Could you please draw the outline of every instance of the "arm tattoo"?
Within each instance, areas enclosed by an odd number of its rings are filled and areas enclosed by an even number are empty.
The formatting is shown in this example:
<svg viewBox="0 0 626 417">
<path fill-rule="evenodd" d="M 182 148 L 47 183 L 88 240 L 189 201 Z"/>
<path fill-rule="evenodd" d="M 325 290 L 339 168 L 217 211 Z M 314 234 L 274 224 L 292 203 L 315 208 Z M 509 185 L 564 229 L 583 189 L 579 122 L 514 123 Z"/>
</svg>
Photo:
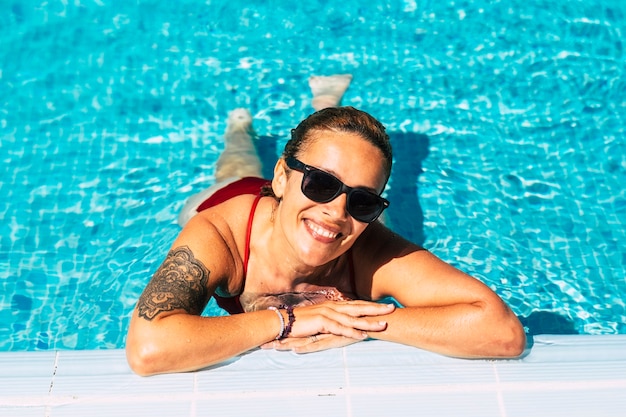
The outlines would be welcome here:
<svg viewBox="0 0 626 417">
<path fill-rule="evenodd" d="M 137 304 L 139 316 L 150 321 L 162 312 L 166 312 L 181 309 L 190 314 L 199 315 L 208 301 L 207 296 L 207 285 L 210 272 L 201 261 L 197 260 L 190 249 L 185 246 L 171 250 L 143 292 Z"/>
</svg>

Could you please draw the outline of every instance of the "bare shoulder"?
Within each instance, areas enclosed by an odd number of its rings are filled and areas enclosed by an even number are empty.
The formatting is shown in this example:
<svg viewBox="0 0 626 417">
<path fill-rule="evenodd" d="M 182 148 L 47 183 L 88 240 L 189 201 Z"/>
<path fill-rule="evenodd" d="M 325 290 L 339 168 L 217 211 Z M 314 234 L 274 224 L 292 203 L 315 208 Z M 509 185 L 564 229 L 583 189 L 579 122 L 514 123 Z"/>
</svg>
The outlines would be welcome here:
<svg viewBox="0 0 626 417">
<path fill-rule="evenodd" d="M 365 290 L 369 291 L 373 300 L 390 296 L 396 298 L 402 305 L 427 306 L 456 302 L 464 299 L 468 293 L 481 293 L 486 289 L 483 284 L 419 246 L 410 242 L 380 223 L 374 223 L 355 244 L 355 267 L 358 276 L 368 281 L 368 285 L 364 286 Z"/>
<path fill-rule="evenodd" d="M 237 278 L 242 272 L 242 265 L 245 248 L 246 232 L 252 205 L 255 197 L 250 194 L 234 197 L 227 201 L 203 211 L 191 219 L 174 243 L 174 246 L 188 246 L 192 248 L 196 258 L 207 265 L 220 285 L 224 284 L 223 280 Z"/>
<path fill-rule="evenodd" d="M 407 240 L 400 235 L 388 228 L 383 224 L 379 222 L 373 222 L 363 233 L 356 242 L 354 247 L 355 255 L 362 259 L 361 265 L 374 271 L 387 264 L 393 260 L 401 258 L 412 253 L 420 252 L 426 250 L 421 247 Z"/>
<path fill-rule="evenodd" d="M 383 274 L 392 273 L 395 268 L 399 268 L 398 260 L 414 252 L 422 251 L 422 248 L 408 241 L 379 222 L 374 222 L 366 229 L 352 247 L 357 288 L 359 295 L 367 299 L 378 299 L 388 296 L 394 296 L 386 289 L 377 284 L 384 279 Z"/>
<path fill-rule="evenodd" d="M 251 195 L 240 195 L 232 198 L 222 203 L 205 210 L 193 217 L 180 233 L 175 243 L 179 241 L 186 241 L 193 242 L 200 247 L 206 247 L 211 250 L 221 243 L 226 245 L 225 249 L 228 249 L 234 253 L 243 251 L 243 245 L 245 242 L 245 234 L 252 205 L 255 197 Z"/>
</svg>

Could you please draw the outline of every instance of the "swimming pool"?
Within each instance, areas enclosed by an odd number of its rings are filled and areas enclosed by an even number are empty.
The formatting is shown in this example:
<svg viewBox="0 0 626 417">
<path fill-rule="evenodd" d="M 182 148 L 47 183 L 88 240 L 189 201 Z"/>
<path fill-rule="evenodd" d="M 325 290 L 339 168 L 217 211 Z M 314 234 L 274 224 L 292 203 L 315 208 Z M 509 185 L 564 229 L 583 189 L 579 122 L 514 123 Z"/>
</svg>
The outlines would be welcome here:
<svg viewBox="0 0 626 417">
<path fill-rule="evenodd" d="M 386 123 L 395 147 L 395 166 L 386 196 L 392 201 L 388 216 L 393 227 L 494 288 L 524 320 L 531 333 L 626 334 L 625 278 L 626 254 L 626 145 L 625 64 L 626 7 L 618 1 L 404 1 L 392 6 L 382 1 L 305 2 L 252 5 L 242 1 L 116 2 L 98 0 L 80 2 L 9 2 L 9 11 L 0 15 L 0 153 L 3 165 L 0 193 L 0 350 L 122 348 L 132 306 L 178 232 L 175 218 L 186 197 L 212 183 L 227 111 L 240 105 L 251 109 L 267 160 L 277 155 L 274 143 L 280 148 L 290 128 L 309 113 L 306 79 L 311 73 L 351 72 L 355 77 L 343 103 L 367 110 Z"/>
</svg>

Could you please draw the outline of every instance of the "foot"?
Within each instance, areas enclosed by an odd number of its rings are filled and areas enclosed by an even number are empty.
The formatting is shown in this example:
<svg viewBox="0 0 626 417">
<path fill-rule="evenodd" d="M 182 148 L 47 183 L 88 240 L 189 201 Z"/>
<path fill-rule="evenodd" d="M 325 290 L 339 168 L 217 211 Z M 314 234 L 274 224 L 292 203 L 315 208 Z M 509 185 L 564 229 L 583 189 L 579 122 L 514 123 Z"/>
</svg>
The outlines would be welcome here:
<svg viewBox="0 0 626 417">
<path fill-rule="evenodd" d="M 339 105 L 344 94 L 350 84 L 352 78 L 352 74 L 338 74 L 340 75 L 322 76 L 311 76 L 309 79 L 309 85 L 313 94 L 312 106 L 317 111 L 329 107 L 335 107 Z"/>
<path fill-rule="evenodd" d="M 235 131 L 239 131 L 246 132 L 251 130 L 252 121 L 252 117 L 250 113 L 247 109 L 243 108 L 238 108 L 230 111 L 227 121 L 227 131 L 231 132 Z"/>
</svg>

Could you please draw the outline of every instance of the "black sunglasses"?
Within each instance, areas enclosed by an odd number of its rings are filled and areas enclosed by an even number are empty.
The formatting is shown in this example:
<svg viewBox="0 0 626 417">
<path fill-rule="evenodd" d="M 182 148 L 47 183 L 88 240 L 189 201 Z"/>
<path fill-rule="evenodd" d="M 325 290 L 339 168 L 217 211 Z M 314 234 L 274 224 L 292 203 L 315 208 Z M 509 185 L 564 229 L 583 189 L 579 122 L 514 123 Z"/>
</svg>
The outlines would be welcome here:
<svg viewBox="0 0 626 417">
<path fill-rule="evenodd" d="M 311 166 L 307 165 L 293 157 L 287 157 L 286 162 L 288 167 L 303 173 L 303 179 L 301 185 L 301 190 L 304 195 L 311 200 L 318 203 L 323 203 L 330 202 L 344 192 L 347 194 L 347 202 L 346 207 L 349 214 L 358 221 L 366 223 L 370 223 L 377 219 L 385 208 L 389 207 L 389 201 L 374 193 L 364 188 L 353 188 L 346 185 L 334 176 L 326 172 Z"/>
</svg>

